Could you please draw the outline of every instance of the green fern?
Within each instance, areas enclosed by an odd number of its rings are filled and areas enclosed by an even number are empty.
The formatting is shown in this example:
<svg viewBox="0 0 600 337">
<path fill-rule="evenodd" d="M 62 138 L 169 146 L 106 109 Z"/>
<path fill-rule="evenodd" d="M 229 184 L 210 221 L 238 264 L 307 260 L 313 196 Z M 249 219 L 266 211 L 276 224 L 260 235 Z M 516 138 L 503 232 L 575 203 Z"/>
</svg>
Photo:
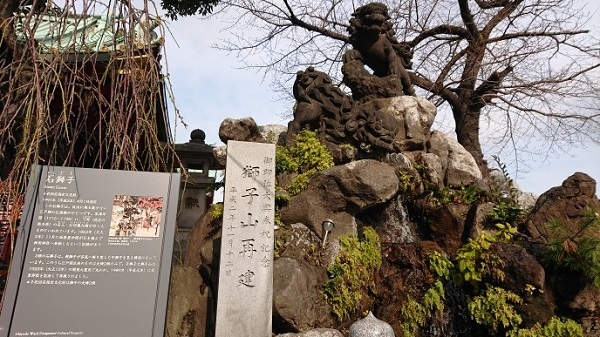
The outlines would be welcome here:
<svg viewBox="0 0 600 337">
<path fill-rule="evenodd" d="M 537 323 L 532 327 L 528 329 L 515 329 L 508 332 L 506 336 L 509 337 L 584 337 L 583 329 L 580 324 L 570 319 L 563 319 L 556 317 L 552 317 L 543 327 L 541 324 Z"/>
<path fill-rule="evenodd" d="M 332 307 L 332 312 L 340 322 L 345 318 L 356 312 L 362 297 L 362 291 L 369 289 L 373 292 L 375 288 L 374 281 L 374 276 L 381 266 L 382 260 L 380 249 L 380 240 L 378 235 L 373 228 L 368 227 L 363 230 L 363 237 L 360 241 L 356 236 L 344 236 L 339 239 L 340 247 L 340 251 L 331 265 L 327 268 L 329 279 L 324 288 L 325 298 Z"/>
</svg>

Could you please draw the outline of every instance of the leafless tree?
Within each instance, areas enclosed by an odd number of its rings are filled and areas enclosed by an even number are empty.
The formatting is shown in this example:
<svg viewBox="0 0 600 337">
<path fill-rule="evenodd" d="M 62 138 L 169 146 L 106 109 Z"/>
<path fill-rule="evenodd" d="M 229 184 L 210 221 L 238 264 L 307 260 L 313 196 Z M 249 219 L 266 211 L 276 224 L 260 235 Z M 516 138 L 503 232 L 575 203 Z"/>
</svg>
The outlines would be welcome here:
<svg viewBox="0 0 600 337">
<path fill-rule="evenodd" d="M 591 17 L 572 0 L 428 0 L 386 1 L 399 40 L 406 42 L 413 51 L 411 80 L 421 93 L 440 106 L 446 105 L 452 112 L 457 139 L 474 157 L 482 167 L 486 168 L 480 138 L 484 136 L 499 146 L 513 149 L 515 158 L 520 159 L 523 154 L 546 153 L 551 150 L 588 141 L 600 142 L 600 83 L 599 79 L 600 53 L 598 39 L 585 27 Z M 259 62 L 249 61 L 246 66 L 259 68 L 274 76 L 276 82 L 309 65 L 314 65 L 339 78 L 341 56 L 350 43 L 347 31 L 350 14 L 364 2 L 333 0 L 321 1 L 255 0 L 227 1 L 216 15 L 233 20 L 227 30 L 232 34 L 220 48 L 235 53 L 243 60 L 250 60 L 249 56 L 260 55 Z M 542 149 L 531 147 L 535 140 L 541 141 Z"/>
</svg>

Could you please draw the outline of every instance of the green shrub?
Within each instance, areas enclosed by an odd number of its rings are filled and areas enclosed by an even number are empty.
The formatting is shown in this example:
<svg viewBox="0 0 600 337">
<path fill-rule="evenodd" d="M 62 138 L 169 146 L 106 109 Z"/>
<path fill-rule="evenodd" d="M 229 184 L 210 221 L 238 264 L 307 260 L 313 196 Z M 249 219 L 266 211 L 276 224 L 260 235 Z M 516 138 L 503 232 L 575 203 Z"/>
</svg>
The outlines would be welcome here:
<svg viewBox="0 0 600 337">
<path fill-rule="evenodd" d="M 528 329 L 515 329 L 508 332 L 506 336 L 509 337 L 583 337 L 584 335 L 581 325 L 570 319 L 562 319 L 558 317 L 553 317 L 543 326 L 537 323 L 532 327 Z"/>
<path fill-rule="evenodd" d="M 489 215 L 489 220 L 493 223 L 507 223 L 515 225 L 520 222 L 524 215 L 525 215 L 525 211 L 515 204 L 510 203 L 503 201 L 498 201 L 494 206 Z"/>
<path fill-rule="evenodd" d="M 441 278 L 447 280 L 451 280 L 451 275 L 454 265 L 446 256 L 441 253 L 437 251 L 433 251 L 428 255 L 427 259 L 430 271 L 436 275 L 436 277 Z"/>
<path fill-rule="evenodd" d="M 277 146 L 276 151 L 276 173 L 295 173 L 299 174 L 287 185 L 282 187 L 291 195 L 295 195 L 306 189 L 311 176 L 317 172 L 332 167 L 334 164 L 333 158 L 327 148 L 318 139 L 316 132 L 306 129 L 302 129 L 295 139 L 295 143 L 290 149 L 282 146 Z"/>
<path fill-rule="evenodd" d="M 472 318 L 479 324 L 491 327 L 493 332 L 498 332 L 500 327 L 511 330 L 521 325 L 522 319 L 515 309 L 514 304 L 522 303 L 522 299 L 516 294 L 502 288 L 488 285 L 483 294 L 473 297 L 468 304 L 468 309 Z"/>
<path fill-rule="evenodd" d="M 427 198 L 430 203 L 437 207 L 449 204 L 464 204 L 469 205 L 479 200 L 483 197 L 483 193 L 477 185 L 470 185 L 466 186 L 462 185 L 459 190 L 454 190 L 447 187 L 441 188 L 437 185 L 433 184 L 428 184 L 427 188 L 428 192 Z"/>
<path fill-rule="evenodd" d="M 456 264 L 458 273 L 454 276 L 454 281 L 459 284 L 463 282 L 467 282 L 476 287 L 477 287 L 484 277 L 488 276 L 496 280 L 501 280 L 505 277 L 501 269 L 505 263 L 496 255 L 491 253 L 489 250 L 492 244 L 500 240 L 508 242 L 516 230 L 516 228 L 509 225 L 497 224 L 498 231 L 484 231 L 480 236 L 475 239 L 469 239 L 468 243 L 459 248 L 456 259 Z"/>
<path fill-rule="evenodd" d="M 374 276 L 381 266 L 382 260 L 380 249 L 380 240 L 378 234 L 371 227 L 366 227 L 363 232 L 363 238 L 360 239 L 354 236 L 346 236 L 339 238 L 340 250 L 334 261 L 327 269 L 328 273 L 329 279 L 324 288 L 325 298 L 332 307 L 332 312 L 340 322 L 341 321 L 357 311 L 362 296 L 362 292 L 366 290 L 374 291 Z"/>
<path fill-rule="evenodd" d="M 402 306 L 401 311 L 402 321 L 400 330 L 402 331 L 402 337 L 413 337 L 418 334 L 419 329 L 425 325 L 428 319 L 428 315 L 424 306 L 418 302 L 413 298 L 409 296 L 406 303 Z"/>
<path fill-rule="evenodd" d="M 414 178 L 409 172 L 405 171 L 401 171 L 396 173 L 399 180 L 399 191 L 401 194 L 408 193 L 414 188 Z"/>
</svg>

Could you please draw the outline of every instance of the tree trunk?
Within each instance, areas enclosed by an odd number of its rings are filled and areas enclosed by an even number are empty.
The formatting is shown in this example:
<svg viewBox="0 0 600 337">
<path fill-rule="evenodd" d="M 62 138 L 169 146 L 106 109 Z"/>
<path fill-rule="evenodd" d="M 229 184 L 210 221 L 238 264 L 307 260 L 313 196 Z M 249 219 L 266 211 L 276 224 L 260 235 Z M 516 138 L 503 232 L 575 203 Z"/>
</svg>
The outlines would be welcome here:
<svg viewBox="0 0 600 337">
<path fill-rule="evenodd" d="M 486 177 L 489 175 L 489 169 L 486 162 L 483 157 L 483 153 L 480 142 L 479 137 L 481 110 L 479 109 L 474 110 L 464 105 L 453 107 L 453 112 L 455 123 L 455 130 L 458 142 L 473 156 L 479 167 L 483 176 Z"/>
</svg>

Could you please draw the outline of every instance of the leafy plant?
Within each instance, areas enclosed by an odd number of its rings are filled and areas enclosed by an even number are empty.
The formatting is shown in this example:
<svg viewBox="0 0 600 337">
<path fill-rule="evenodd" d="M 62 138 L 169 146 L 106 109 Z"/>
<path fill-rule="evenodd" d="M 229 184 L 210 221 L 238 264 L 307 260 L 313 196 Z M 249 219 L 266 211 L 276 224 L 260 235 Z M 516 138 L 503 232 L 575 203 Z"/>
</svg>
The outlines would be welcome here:
<svg viewBox="0 0 600 337">
<path fill-rule="evenodd" d="M 209 211 L 210 216 L 214 218 L 219 218 L 223 216 L 223 203 L 215 203 L 217 204 L 213 204 Z"/>
<path fill-rule="evenodd" d="M 525 214 L 518 201 L 520 193 L 518 189 L 516 188 L 513 180 L 510 176 L 506 165 L 502 162 L 498 156 L 492 156 L 502 175 L 502 179 L 496 179 L 492 178 L 490 181 L 490 191 L 489 198 L 495 205 L 489 215 L 489 220 L 494 223 L 507 223 L 515 225 L 522 219 Z"/>
<path fill-rule="evenodd" d="M 397 173 L 397 174 L 399 181 L 400 188 L 399 189 L 400 193 L 406 193 L 410 192 L 413 188 L 414 184 L 414 178 L 409 172 L 405 171 L 401 171 Z"/>
<path fill-rule="evenodd" d="M 276 169 L 277 173 L 281 173 L 285 172 L 298 174 L 290 183 L 282 187 L 291 195 L 295 195 L 306 189 L 311 176 L 317 172 L 334 166 L 333 158 L 327 148 L 318 139 L 316 132 L 306 129 L 302 129 L 296 137 L 294 145 L 289 148 L 277 145 L 276 150 Z"/>
<path fill-rule="evenodd" d="M 459 195 L 459 199 L 462 203 L 467 204 L 471 204 L 482 198 L 483 193 L 482 190 L 476 185 L 472 184 L 467 186 L 461 185 Z"/>
<path fill-rule="evenodd" d="M 504 266 L 504 262 L 496 255 L 488 251 L 492 244 L 499 241 L 510 241 L 515 233 L 517 232 L 516 228 L 508 224 L 496 224 L 497 231 L 484 231 L 480 236 L 475 239 L 469 239 L 468 243 L 462 246 L 457 253 L 456 262 L 458 273 L 455 277 L 457 283 L 467 282 L 474 286 L 481 282 L 483 277 L 488 276 L 496 280 L 502 280 L 504 277 L 504 272 L 500 269 Z"/>
<path fill-rule="evenodd" d="M 494 155 L 492 158 L 498 167 L 503 177 L 500 180 L 496 179 L 491 179 L 491 184 L 492 194 L 497 200 L 501 199 L 512 205 L 518 205 L 519 190 L 515 186 L 514 180 L 511 178 L 506 165 L 501 161 L 499 157 Z"/>
<path fill-rule="evenodd" d="M 522 299 L 516 294 L 502 288 L 488 285 L 485 291 L 482 295 L 475 296 L 468 304 L 468 309 L 471 316 L 477 323 L 491 327 L 493 332 L 498 332 L 500 327 L 505 328 L 517 328 L 522 322 L 522 317 L 515 311 L 514 304 L 522 303 Z"/>
<path fill-rule="evenodd" d="M 355 313 L 362 298 L 362 292 L 366 290 L 374 291 L 374 276 L 381 266 L 382 260 L 380 249 L 380 240 L 378 234 L 371 227 L 366 227 L 363 232 L 363 238 L 360 239 L 354 236 L 344 236 L 339 239 L 340 251 L 331 265 L 327 268 L 329 279 L 324 287 L 325 298 L 332 307 L 332 311 L 339 321 Z"/>
<path fill-rule="evenodd" d="M 515 204 L 502 201 L 498 201 L 494 206 L 489 215 L 489 220 L 495 223 L 503 223 L 516 224 L 522 219 L 526 212 L 519 206 Z"/>
<path fill-rule="evenodd" d="M 451 276 L 451 273 L 454 267 L 454 265 L 446 256 L 441 253 L 437 251 L 433 251 L 428 255 L 427 259 L 430 271 L 435 274 L 439 278 L 445 279 L 449 280 Z"/>
<path fill-rule="evenodd" d="M 417 302 L 413 297 L 409 296 L 406 303 L 402 306 L 401 311 L 402 319 L 401 330 L 403 334 L 403 337 L 411 337 L 415 336 L 419 329 L 425 326 L 427 320 L 433 316 L 437 312 L 442 312 L 444 309 L 444 305 L 445 295 L 443 283 L 441 279 L 437 279 L 429 289 L 425 293 L 422 300 L 422 303 Z"/>
<path fill-rule="evenodd" d="M 454 190 L 447 187 L 441 188 L 437 185 L 429 184 L 428 189 L 429 193 L 428 198 L 429 202 L 438 207 L 449 204 L 466 204 L 468 205 L 482 198 L 483 192 L 475 185 L 461 186 L 459 190 Z"/>
<path fill-rule="evenodd" d="M 434 251 L 427 256 L 429 268 L 437 277 L 433 284 L 425 293 L 421 303 L 417 302 L 413 297 L 408 296 L 407 301 L 401 308 L 402 321 L 401 328 L 404 337 L 411 337 L 415 336 L 419 329 L 425 326 L 426 322 L 436 312 L 442 312 L 444 308 L 445 293 L 443 280 L 449 280 L 454 265 L 449 259 L 437 251 Z"/>
<path fill-rule="evenodd" d="M 545 262 L 548 264 L 553 264 L 564 267 L 583 273 L 595 286 L 600 287 L 600 238 L 598 234 L 600 231 L 600 217 L 599 212 L 589 208 L 583 219 L 574 230 L 568 231 L 564 223 L 556 219 L 551 219 L 546 225 L 551 234 L 545 256 Z"/>
<path fill-rule="evenodd" d="M 515 329 L 508 332 L 506 336 L 509 337 L 583 337 L 584 335 L 581 325 L 570 319 L 565 319 L 554 316 L 543 326 L 541 324 L 537 323 L 532 327 L 528 329 Z"/>
</svg>

